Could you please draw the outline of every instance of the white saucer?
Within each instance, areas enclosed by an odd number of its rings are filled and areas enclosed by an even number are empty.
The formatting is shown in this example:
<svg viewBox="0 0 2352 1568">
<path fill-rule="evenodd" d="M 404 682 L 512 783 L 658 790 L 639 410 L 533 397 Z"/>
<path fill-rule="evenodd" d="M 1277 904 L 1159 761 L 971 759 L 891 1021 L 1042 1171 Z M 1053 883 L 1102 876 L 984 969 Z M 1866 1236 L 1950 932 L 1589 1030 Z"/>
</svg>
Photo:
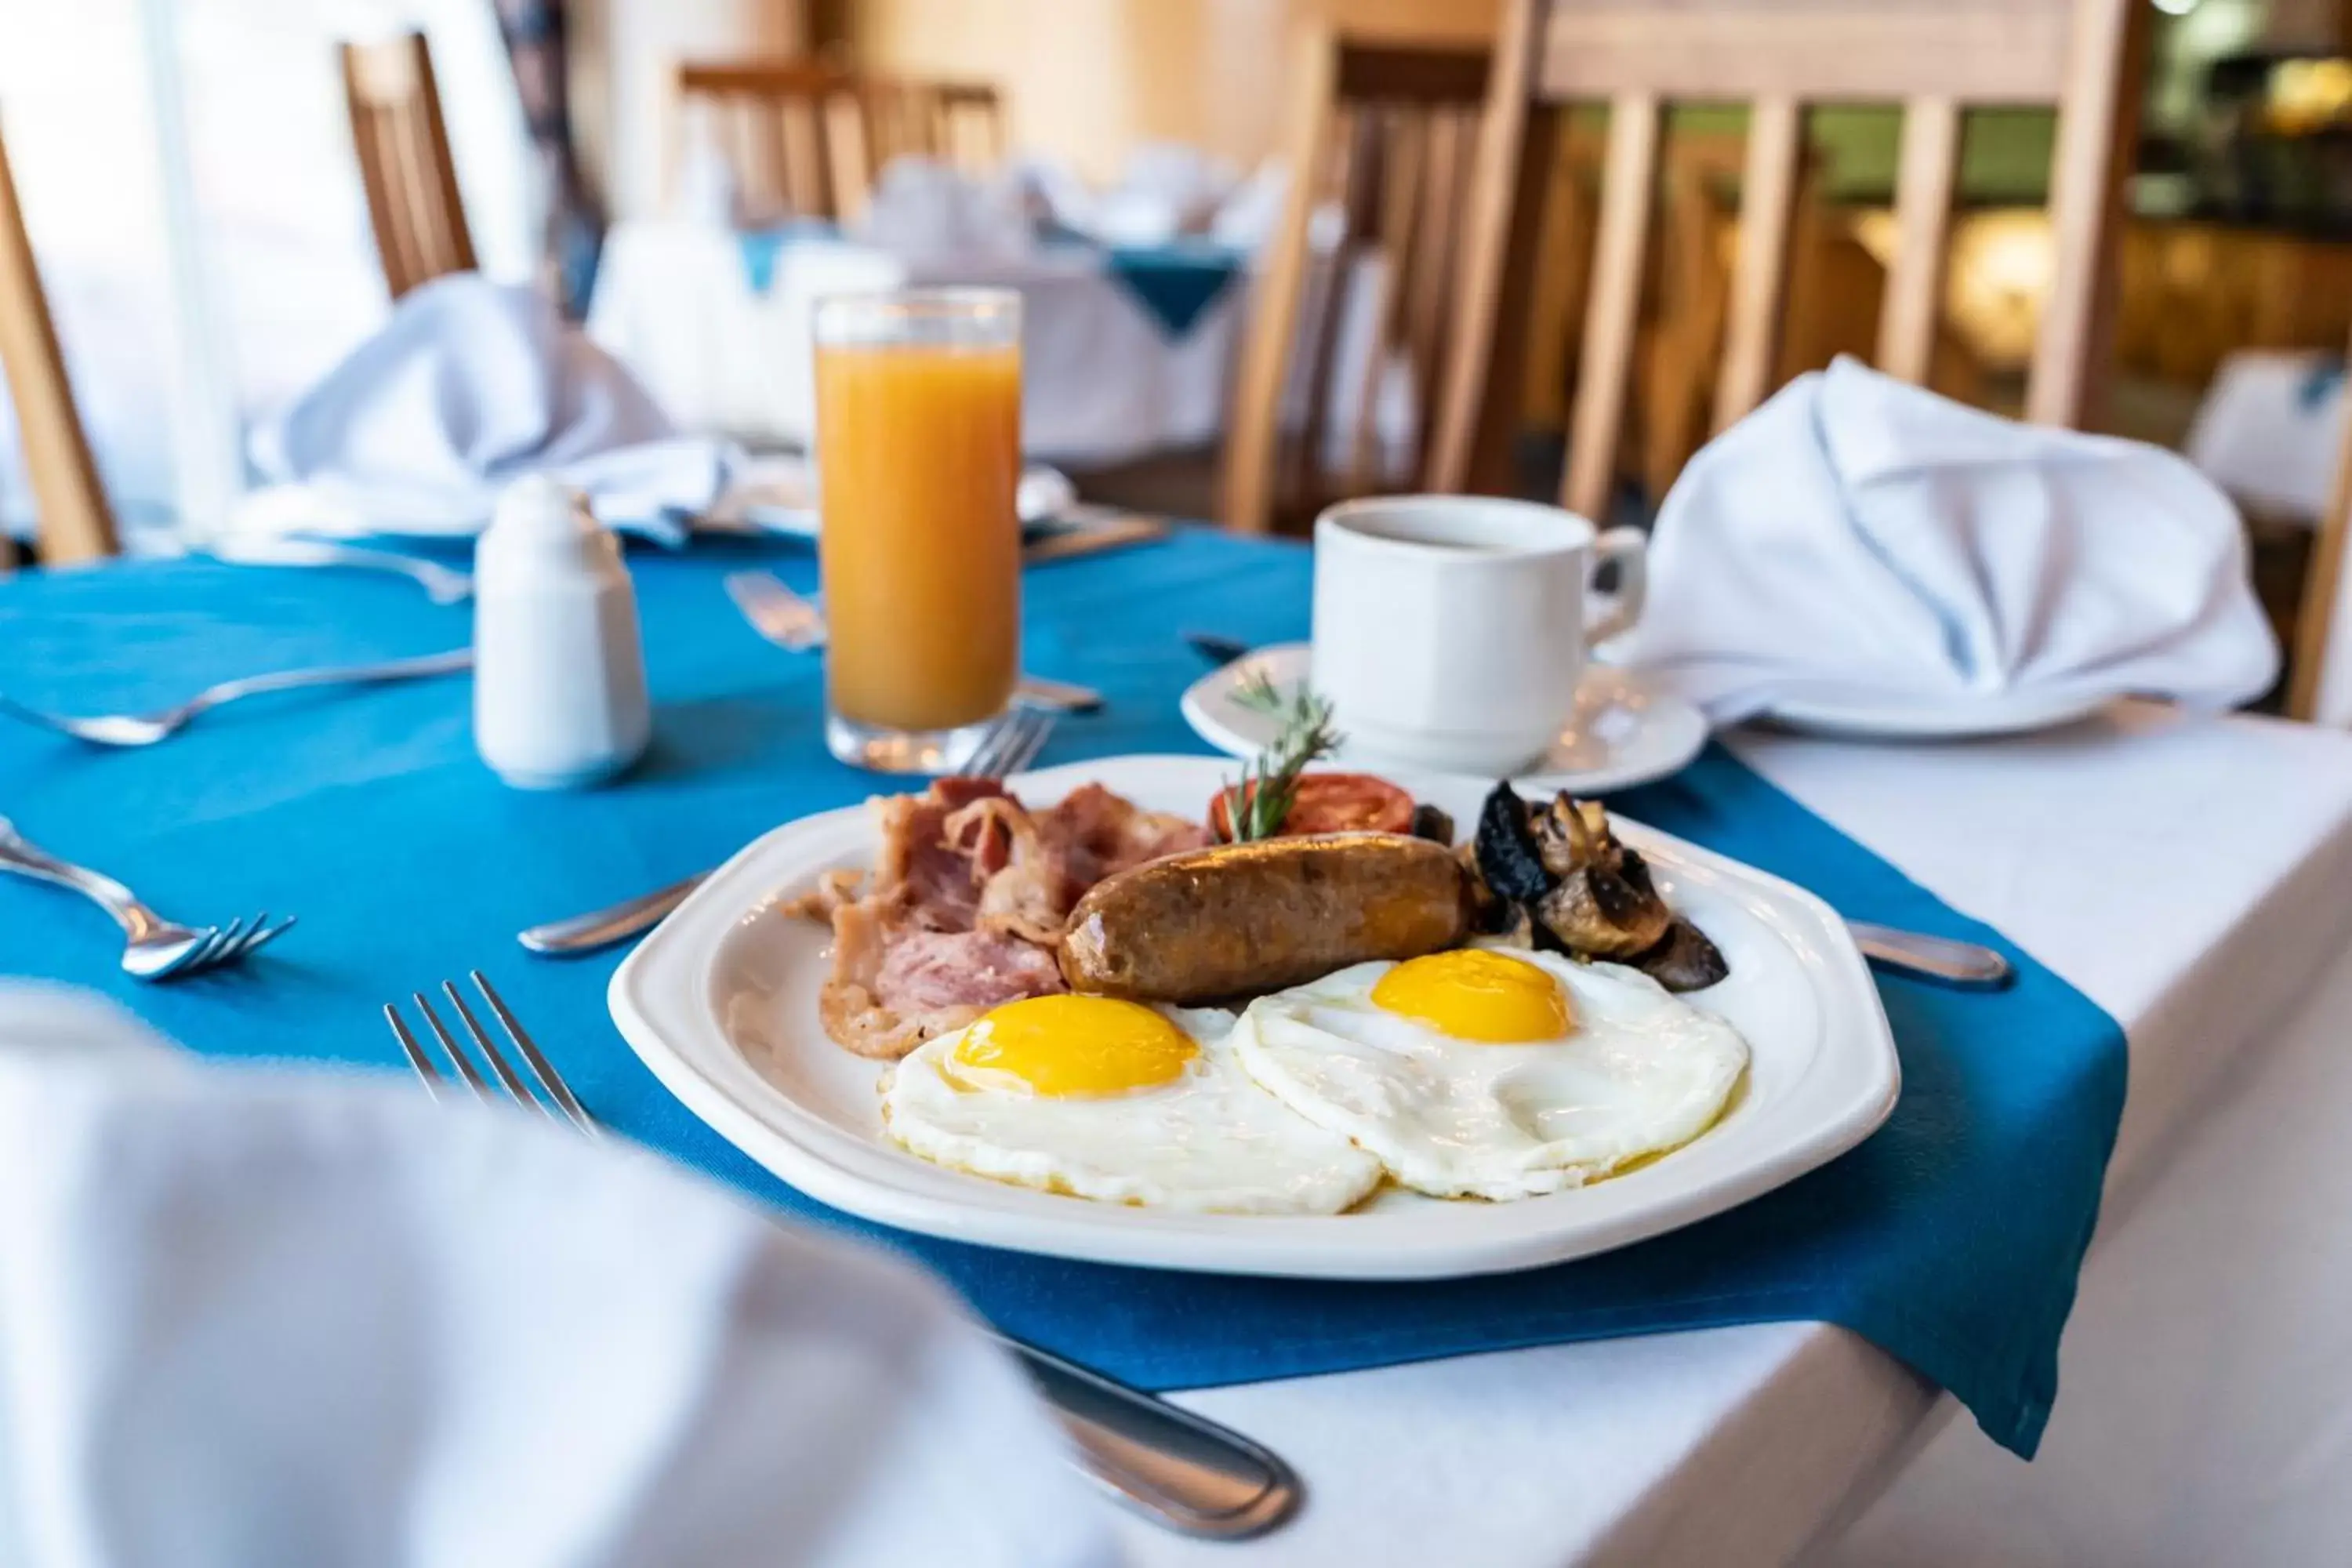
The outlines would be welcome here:
<svg viewBox="0 0 2352 1568">
<path fill-rule="evenodd" d="M 1785 698 L 1775 701 L 1763 716 L 1784 727 L 1832 738 L 1928 742 L 1990 738 L 2058 728 L 2079 721 L 2107 705 L 2114 699 L 2103 694 L 2022 691 L 1994 694 L 1962 702 L 1928 706 L 1862 692 L 1844 694 L 1823 689 L 1803 698 Z"/>
<path fill-rule="evenodd" d="M 1548 790 L 1594 795 L 1652 781 L 1676 773 L 1698 754 L 1710 731 L 1703 713 L 1685 700 L 1653 688 L 1636 672 L 1597 664 L 1589 666 L 1578 689 L 1576 711 L 1550 751 L 1518 772 L 1517 778 Z M 1241 683 L 1262 671 L 1278 689 L 1289 690 L 1307 679 L 1310 646 L 1296 643 L 1268 647 L 1213 671 L 1192 685 L 1182 697 L 1181 712 L 1197 735 L 1231 755 L 1254 757 L 1275 737 L 1276 721 L 1233 700 Z M 1410 759 L 1377 756 L 1343 743 L 1336 763 L 1359 767 L 1410 765 Z"/>
</svg>

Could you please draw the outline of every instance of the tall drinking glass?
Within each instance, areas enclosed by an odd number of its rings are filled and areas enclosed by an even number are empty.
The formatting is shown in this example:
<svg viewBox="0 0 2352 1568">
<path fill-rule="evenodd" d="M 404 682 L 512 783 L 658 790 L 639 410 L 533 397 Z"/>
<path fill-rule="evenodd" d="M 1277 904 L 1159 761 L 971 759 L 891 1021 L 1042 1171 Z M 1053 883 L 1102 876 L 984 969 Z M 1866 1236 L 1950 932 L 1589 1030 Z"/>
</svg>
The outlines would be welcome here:
<svg viewBox="0 0 2352 1568">
<path fill-rule="evenodd" d="M 856 765 L 888 772 L 948 772 L 966 761 L 1011 700 L 1019 668 L 1020 300 L 1006 289 L 946 289 L 824 298 L 814 314 L 821 573 L 829 634 L 827 741 L 834 756 Z"/>
</svg>

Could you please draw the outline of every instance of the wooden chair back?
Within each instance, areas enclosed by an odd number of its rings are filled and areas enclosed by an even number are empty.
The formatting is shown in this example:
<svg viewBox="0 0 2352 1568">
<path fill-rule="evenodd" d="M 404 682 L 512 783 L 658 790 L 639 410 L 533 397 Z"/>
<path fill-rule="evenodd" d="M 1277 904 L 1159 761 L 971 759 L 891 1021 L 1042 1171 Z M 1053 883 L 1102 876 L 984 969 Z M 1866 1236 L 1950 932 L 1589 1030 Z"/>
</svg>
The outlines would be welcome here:
<svg viewBox="0 0 2352 1568">
<path fill-rule="evenodd" d="M 2059 116 L 2050 195 L 2056 261 L 2028 388 L 2027 416 L 2042 423 L 2082 425 L 2097 401 L 2112 315 L 2115 237 L 2136 112 L 2146 7 L 2136 0 L 1512 0 L 1498 42 L 1469 212 L 1453 356 L 1440 405 L 1429 478 L 1438 488 L 1500 488 L 1515 422 L 1520 335 L 1505 325 L 1525 320 L 1538 226 L 1522 195 L 1529 167 L 1548 167 L 1563 105 L 1599 99 L 1610 109 L 1604 170 L 1562 501 L 1591 516 L 1606 512 L 1624 416 L 1660 154 L 1663 106 L 1669 101 L 1744 102 L 1750 109 L 1740 195 L 1740 233 L 1711 413 L 1717 430 L 1746 414 L 1771 389 L 1797 222 L 1807 104 L 1832 101 L 1894 101 L 1905 110 L 1896 193 L 1898 241 L 1878 326 L 1876 362 L 1888 374 L 1925 382 L 1936 346 L 1948 226 L 1965 110 L 1985 104 L 2053 105 Z"/>
<path fill-rule="evenodd" d="M 1339 495 L 1420 483 L 1430 411 L 1448 347 L 1464 197 L 1486 91 L 1487 49 L 1409 46 L 1309 25 L 1297 35 L 1282 155 L 1295 174 L 1281 220 L 1256 279 L 1229 417 L 1221 482 L 1220 515 L 1228 528 L 1255 532 L 1307 514 Z M 1383 386 L 1398 366 L 1409 382 L 1417 430 L 1400 463 L 1385 446 L 1380 422 Z M 1339 351 L 1353 279 L 1366 258 L 1372 299 L 1356 303 L 1373 325 L 1361 364 L 1343 365 Z M 1340 227 L 1325 248 L 1311 232 L 1318 209 L 1336 209 Z M 1335 432 L 1328 424 L 1334 407 L 1345 411 L 1350 428 Z"/>
<path fill-rule="evenodd" d="M 5 371 L 36 510 L 37 535 L 43 562 L 53 564 L 111 556 L 119 549 L 114 521 L 76 407 L 4 146 L 0 143 L 0 371 Z M 9 567 L 9 544 L 0 536 L 0 573 Z"/>
<path fill-rule="evenodd" d="M 2346 426 L 2328 510 L 2320 519 L 2306 562 L 2305 580 L 2289 656 L 2286 712 L 2290 718 L 2352 728 L 2352 618 L 2343 581 L 2352 559 L 2347 538 L 2352 535 L 2352 397 L 2346 398 Z"/>
<path fill-rule="evenodd" d="M 688 122 L 697 114 L 734 174 L 739 202 L 755 218 L 791 216 L 834 219 L 854 218 L 862 211 L 876 178 L 891 159 L 907 153 L 926 156 L 977 173 L 1002 163 L 1007 143 L 1003 104 L 995 88 L 984 84 L 902 80 L 867 77 L 820 61 L 789 59 L 764 61 L 680 62 L 676 73 L 668 167 L 675 179 Z"/>
<path fill-rule="evenodd" d="M 412 33 L 383 40 L 343 43 L 341 59 L 353 141 L 385 281 L 394 300 L 424 283 L 448 273 L 474 270 L 477 266 L 426 39 Z"/>
</svg>

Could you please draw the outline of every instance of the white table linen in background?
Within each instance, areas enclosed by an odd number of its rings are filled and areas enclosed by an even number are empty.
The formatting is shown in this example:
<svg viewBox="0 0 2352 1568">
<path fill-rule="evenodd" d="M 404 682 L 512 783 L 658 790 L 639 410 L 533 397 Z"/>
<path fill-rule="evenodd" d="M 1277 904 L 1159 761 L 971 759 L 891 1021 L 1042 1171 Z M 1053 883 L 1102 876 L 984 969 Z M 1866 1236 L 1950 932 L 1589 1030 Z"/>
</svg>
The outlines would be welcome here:
<svg viewBox="0 0 2352 1568">
<path fill-rule="evenodd" d="M 1791 700 L 1856 701 L 1935 712 L 2014 693 L 2090 698 L 2150 693 L 2216 709 L 2252 700 L 2274 678 L 2278 650 L 2250 584 L 2242 528 L 2226 498 L 2179 456 L 2139 443 L 2012 424 L 1840 359 L 1827 372 L 1802 376 L 1698 454 L 1665 499 L 1651 545 L 1648 609 L 1625 643 L 1625 660 L 1651 669 L 1726 722 Z"/>
<path fill-rule="evenodd" d="M 677 515 L 707 512 L 726 490 L 738 457 L 727 443 L 680 434 L 625 367 L 566 322 L 535 290 L 459 273 L 424 285 L 403 298 L 388 321 L 303 395 L 253 433 L 250 457 L 262 483 L 241 500 L 231 525 L 235 532 L 468 535 L 486 526 L 501 489 L 524 474 L 547 472 L 584 491 L 600 519 L 613 526 L 680 534 Z"/>
<path fill-rule="evenodd" d="M 1968 744 L 1873 746 L 1773 735 L 1736 735 L 1734 749 L 1783 789 L 1956 906 L 1996 925 L 2118 1018 L 2130 1044 L 2130 1092 L 2077 1324 L 2070 1328 L 2047 1454 L 2065 1464 L 2010 1462 L 1915 1373 L 1853 1335 L 1823 1324 L 1770 1324 L 1559 1346 L 1175 1395 L 1276 1447 L 1300 1470 L 1311 1506 L 1284 1532 L 1238 1549 L 1183 1542 L 1136 1526 L 1127 1537 L 1137 1563 L 1258 1568 L 1474 1563 L 1484 1568 L 1559 1568 L 1564 1564 L 1761 1565 L 1797 1560 L 1869 1505 L 1930 1437 L 1857 1539 L 1890 1548 L 1829 1558 L 1842 1567 L 1990 1568 L 2140 1561 L 2096 1526 L 2119 1495 L 2146 1500 L 2175 1489 L 2238 1525 L 2231 1563 L 2296 1566 L 2295 1542 L 2352 1541 L 2352 1484 L 2297 1468 L 2341 1452 L 2340 1377 L 2316 1378 L 2289 1400 L 2231 1399 L 2225 1421 L 2196 1369 L 2218 1356 L 2271 1370 L 2338 1349 L 2343 1313 L 2320 1321 L 2284 1301 L 2243 1325 L 2221 1314 L 2252 1306 L 2219 1281 L 2170 1291 L 2215 1258 L 2267 1280 L 2310 1279 L 2309 1263 L 2249 1241 L 2254 1205 L 2298 1190 L 2309 1212 L 2271 1232 L 2284 1248 L 2333 1219 L 2341 1142 L 2303 1127 L 2294 1184 L 2274 1158 L 2252 1167 L 2252 1186 L 2208 1159 L 2186 1194 L 2165 1175 L 2179 1146 L 2231 1079 L 2254 1075 L 2278 1041 L 2324 1026 L 2320 1011 L 2352 984 L 2352 739 L 2305 727 L 2126 702 L 2096 721 L 2042 735 Z M 2111 1256 L 2136 1300 L 2129 1313 L 2099 1312 Z M 2334 1052 L 2332 1103 L 2352 1103 L 2352 1058 Z M 1994 1544 L 2055 1541 L 2074 1550 L 2008 1557 Z M 2274 1534 L 2264 1512 L 2286 1487 L 2295 1510 Z M 2352 1288 L 2352 1256 L 2336 1240 L 2336 1296 Z M 2281 1094 L 2313 1093 L 2309 1066 Z"/>
<path fill-rule="evenodd" d="M 783 247 L 769 289 L 753 290 L 738 235 L 709 225 L 665 220 L 618 223 L 607 237 L 586 327 L 592 338 L 630 366 L 681 429 L 725 435 L 758 446 L 807 447 L 814 434 L 813 362 L 807 329 L 814 300 L 826 292 L 867 291 L 913 285 L 970 284 L 1014 288 L 1022 294 L 1024 317 L 1024 446 L 1037 460 L 1089 467 L 1206 443 L 1217 435 L 1244 289 L 1231 288 L 1176 338 L 1089 253 L 1074 247 L 1008 260 L 913 261 L 857 243 L 799 240 Z"/>
<path fill-rule="evenodd" d="M 599 1146 L 505 1110 L 434 1104 L 406 1082 L 200 1065 L 95 999 L 17 987 L 0 994 L 0 1563 L 123 1568 L 251 1568 L 262 1564 L 733 1565 L 749 1563 L 887 1568 L 914 1563 L 1089 1568 L 1116 1560 L 1102 1520 L 1018 1368 L 969 1329 L 940 1289 L 909 1268 L 848 1244 L 792 1234 L 660 1159 L 616 1142 Z"/>
<path fill-rule="evenodd" d="M 2279 519 L 2315 526 L 2329 505 L 2347 429 L 2342 355 L 2306 351 L 2245 350 L 2225 356 L 2198 410 L 2183 447 L 2189 460 L 2223 489 L 2250 506 Z"/>
</svg>

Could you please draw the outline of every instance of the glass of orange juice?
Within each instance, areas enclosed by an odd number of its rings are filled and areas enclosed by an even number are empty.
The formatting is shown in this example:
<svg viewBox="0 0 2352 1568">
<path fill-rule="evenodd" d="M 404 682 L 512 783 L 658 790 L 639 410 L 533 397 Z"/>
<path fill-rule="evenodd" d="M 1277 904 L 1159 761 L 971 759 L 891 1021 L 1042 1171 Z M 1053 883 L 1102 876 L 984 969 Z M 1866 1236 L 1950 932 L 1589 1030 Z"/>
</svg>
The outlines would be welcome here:
<svg viewBox="0 0 2352 1568">
<path fill-rule="evenodd" d="M 888 772 L 949 772 L 969 759 L 1012 697 L 1019 667 L 1020 297 L 1008 289 L 940 289 L 824 298 L 815 307 L 815 413 L 823 590 L 829 629 L 827 741 L 834 756 L 855 765 Z"/>
</svg>

